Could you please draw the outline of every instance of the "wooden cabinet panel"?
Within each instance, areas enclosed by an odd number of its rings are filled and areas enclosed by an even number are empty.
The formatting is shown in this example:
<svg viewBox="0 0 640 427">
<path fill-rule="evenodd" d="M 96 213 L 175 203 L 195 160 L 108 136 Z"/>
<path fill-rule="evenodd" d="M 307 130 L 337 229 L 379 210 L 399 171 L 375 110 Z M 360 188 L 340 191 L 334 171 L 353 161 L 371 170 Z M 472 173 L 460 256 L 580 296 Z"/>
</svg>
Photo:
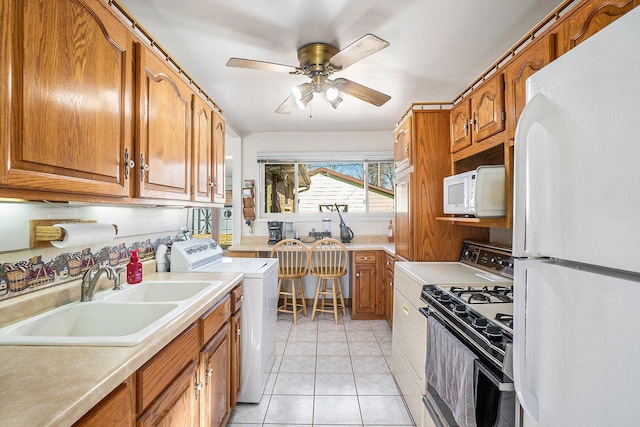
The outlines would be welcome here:
<svg viewBox="0 0 640 427">
<path fill-rule="evenodd" d="M 241 326 L 242 310 L 238 309 L 231 318 L 231 380 L 230 399 L 231 407 L 235 407 L 241 391 L 241 376 L 242 350 L 241 337 L 242 331 Z"/>
<path fill-rule="evenodd" d="M 140 44 L 136 44 L 138 112 L 138 152 L 136 161 L 137 167 L 137 187 L 136 196 L 148 198 L 190 201 L 191 171 L 191 101 L 192 92 L 189 86 L 171 70 L 168 65 Z"/>
<path fill-rule="evenodd" d="M 412 126 L 412 119 L 410 115 L 405 118 L 405 119 L 396 129 L 394 133 L 394 148 L 395 168 L 400 169 L 412 165 L 411 156 Z"/>
<path fill-rule="evenodd" d="M 203 345 L 208 342 L 229 319 L 231 312 L 231 300 L 229 296 L 226 296 L 203 315 L 201 317 L 199 321 L 202 324 L 200 328 L 202 335 L 200 342 Z"/>
<path fill-rule="evenodd" d="M 553 60 L 555 36 L 554 34 L 550 34 L 532 45 L 526 50 L 520 53 L 508 66 L 505 72 L 506 76 L 505 99 L 507 109 L 507 128 L 508 138 L 512 140 L 514 139 L 517 122 L 526 103 L 526 79 L 542 68 Z"/>
<path fill-rule="evenodd" d="M 472 142 L 471 135 L 471 109 L 470 100 L 468 99 L 462 101 L 451 109 L 451 152 L 456 152 L 464 148 L 471 146 Z"/>
<path fill-rule="evenodd" d="M 187 328 L 182 334 L 177 337 L 136 372 L 136 383 L 137 387 L 136 398 L 136 412 L 139 413 L 149 406 L 189 363 L 197 361 L 200 344 L 199 328 L 196 323 Z"/>
<path fill-rule="evenodd" d="M 639 0 L 593 0 L 584 3 L 565 20 L 559 26 L 556 31 L 556 57 L 560 56 L 579 44 L 629 11 L 640 4 Z"/>
<path fill-rule="evenodd" d="M 73 427 L 131 427 L 134 421 L 134 414 L 132 404 L 132 390 L 128 380 L 120 385 L 101 401 L 96 406 L 73 425 Z"/>
<path fill-rule="evenodd" d="M 372 318 L 375 316 L 377 310 L 376 297 L 377 288 L 376 284 L 378 280 L 376 265 L 365 264 L 363 265 L 356 265 L 356 270 L 354 275 L 352 301 L 353 301 L 352 314 L 352 318 L 358 320 Z"/>
<path fill-rule="evenodd" d="M 197 407 L 198 394 L 196 385 L 197 381 L 197 362 L 194 360 L 185 367 L 176 379 L 170 383 L 170 384 L 147 410 L 138 418 L 137 427 L 165 427 L 174 426 L 195 427 L 199 425 L 199 418 Z"/>
<path fill-rule="evenodd" d="M 474 90 L 470 98 L 471 104 L 472 135 L 473 143 L 481 141 L 484 139 L 504 130 L 505 123 L 504 100 L 504 75 L 500 73 L 485 81 L 481 86 Z"/>
<path fill-rule="evenodd" d="M 192 200 L 199 202 L 212 202 L 212 181 L 213 171 L 212 167 L 213 157 L 213 110 L 202 99 L 194 94 L 193 97 L 193 125 L 192 129 L 193 143 L 192 177 L 193 181 L 193 191 Z"/>
<path fill-rule="evenodd" d="M 225 174 L 225 123 L 223 118 L 218 113 L 214 112 L 213 115 L 213 148 L 214 152 L 213 161 L 213 202 L 215 203 L 224 204 L 226 199 Z"/>
<path fill-rule="evenodd" d="M 411 201 L 410 197 L 411 191 L 411 173 L 396 176 L 394 202 L 395 200 L 395 251 L 398 256 L 406 260 L 411 260 L 413 257 L 413 243 L 411 229 Z"/>
<path fill-rule="evenodd" d="M 230 342 L 230 330 L 229 323 L 225 323 L 222 327 L 203 349 L 201 355 L 203 388 L 201 409 L 202 425 L 209 427 L 217 427 L 225 425 L 230 413 L 230 384 L 231 374 L 230 357 L 231 353 Z"/>
<path fill-rule="evenodd" d="M 352 319 L 359 320 L 384 319 L 385 312 L 386 290 L 384 283 L 384 270 L 382 267 L 383 251 L 354 251 L 353 256 L 352 289 Z"/>
<path fill-rule="evenodd" d="M 0 91 L 0 126 L 3 130 L 0 145 L 3 161 L 0 167 L 0 184 L 14 188 L 46 192 L 51 200 L 67 200 L 66 194 L 98 195 L 112 198 L 130 196 L 130 187 L 124 160 L 126 154 L 132 155 L 131 111 L 132 107 L 132 58 L 130 33 L 110 12 L 104 2 L 89 0 L 83 2 L 64 0 L 49 2 L 26 0 L 5 2 L 2 19 L 3 32 L 0 59 L 0 79 L 8 86 Z"/>
<path fill-rule="evenodd" d="M 396 234 L 395 238 L 396 254 L 401 259 L 411 261 L 454 261 L 458 259 L 463 239 L 480 240 L 488 240 L 488 230 L 457 226 L 436 219 L 443 214 L 443 178 L 451 175 L 450 130 L 450 111 L 443 110 L 429 111 L 414 111 L 413 116 L 413 172 L 397 175 L 395 200 L 396 206 Z"/>
<path fill-rule="evenodd" d="M 391 326 L 392 325 L 393 315 L 393 306 L 394 284 L 394 266 L 395 262 L 394 257 L 388 254 L 385 254 L 385 278 L 384 282 L 385 292 L 385 317 Z"/>
</svg>

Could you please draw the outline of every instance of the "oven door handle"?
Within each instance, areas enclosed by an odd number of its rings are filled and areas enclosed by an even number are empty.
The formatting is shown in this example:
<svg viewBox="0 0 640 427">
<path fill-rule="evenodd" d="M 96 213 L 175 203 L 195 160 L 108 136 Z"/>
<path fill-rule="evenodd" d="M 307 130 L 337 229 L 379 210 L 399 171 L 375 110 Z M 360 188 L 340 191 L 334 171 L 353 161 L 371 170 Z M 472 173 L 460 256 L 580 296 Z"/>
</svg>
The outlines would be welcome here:
<svg viewBox="0 0 640 427">
<path fill-rule="evenodd" d="M 500 391 L 507 392 L 511 392 L 515 391 L 514 382 L 503 382 L 492 372 L 477 359 L 474 361 L 475 377 L 477 377 L 479 372 L 482 372 Z"/>
</svg>

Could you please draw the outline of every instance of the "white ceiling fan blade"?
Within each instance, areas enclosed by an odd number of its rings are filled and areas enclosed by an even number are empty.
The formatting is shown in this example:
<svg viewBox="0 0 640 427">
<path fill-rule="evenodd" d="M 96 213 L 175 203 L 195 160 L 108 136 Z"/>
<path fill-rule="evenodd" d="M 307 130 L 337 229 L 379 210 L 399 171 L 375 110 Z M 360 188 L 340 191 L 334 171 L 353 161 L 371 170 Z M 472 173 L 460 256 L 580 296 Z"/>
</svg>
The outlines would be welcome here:
<svg viewBox="0 0 640 427">
<path fill-rule="evenodd" d="M 247 59 L 233 57 L 229 59 L 226 65 L 228 67 L 233 67 L 269 71 L 292 74 L 302 74 L 302 70 L 300 68 L 293 66 L 274 63 L 270 62 Z"/>
<path fill-rule="evenodd" d="M 376 106 L 381 106 L 391 98 L 390 96 L 375 90 L 343 78 L 340 78 L 333 80 L 333 84 L 338 88 L 338 90 Z"/>
<path fill-rule="evenodd" d="M 288 114 L 292 112 L 296 107 L 296 104 L 295 99 L 293 95 L 290 95 L 278 108 L 275 112 L 281 114 Z"/>
<path fill-rule="evenodd" d="M 330 60 L 330 64 L 337 70 L 342 70 L 359 61 L 389 46 L 390 43 L 372 34 L 367 34 L 334 55 Z"/>
</svg>

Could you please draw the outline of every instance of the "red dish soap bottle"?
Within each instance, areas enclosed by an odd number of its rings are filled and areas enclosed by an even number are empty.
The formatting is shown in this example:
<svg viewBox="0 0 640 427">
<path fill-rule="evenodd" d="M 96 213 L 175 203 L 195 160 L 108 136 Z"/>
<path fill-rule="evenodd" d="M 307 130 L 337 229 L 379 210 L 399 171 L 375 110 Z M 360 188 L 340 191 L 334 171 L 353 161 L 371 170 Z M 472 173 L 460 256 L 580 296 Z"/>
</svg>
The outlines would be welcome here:
<svg viewBox="0 0 640 427">
<path fill-rule="evenodd" d="M 136 284 L 141 282 L 143 273 L 142 270 L 142 264 L 139 260 L 138 255 L 138 250 L 132 250 L 131 253 L 130 261 L 127 265 L 127 284 Z"/>
</svg>

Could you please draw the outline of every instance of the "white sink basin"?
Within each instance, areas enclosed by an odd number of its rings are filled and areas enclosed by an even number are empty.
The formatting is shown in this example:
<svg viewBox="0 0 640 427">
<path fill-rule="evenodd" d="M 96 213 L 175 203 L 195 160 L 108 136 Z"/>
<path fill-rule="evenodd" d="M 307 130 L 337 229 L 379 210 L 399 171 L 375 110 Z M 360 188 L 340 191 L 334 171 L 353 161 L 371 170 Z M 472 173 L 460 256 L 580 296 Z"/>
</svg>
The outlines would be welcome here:
<svg viewBox="0 0 640 427">
<path fill-rule="evenodd" d="M 176 303 L 126 303 L 94 301 L 90 302 L 76 302 L 65 305 L 0 329 L 0 345 L 74 345 L 97 346 L 131 346 L 139 343 L 161 328 L 176 314 L 180 305 Z"/>
<path fill-rule="evenodd" d="M 210 287 L 223 283 L 219 282 L 204 281 L 200 282 L 194 281 L 149 281 L 127 287 L 126 289 L 119 291 L 115 291 L 104 297 L 103 301 L 140 302 L 166 302 L 183 301 L 194 297 L 202 293 Z"/>
</svg>

